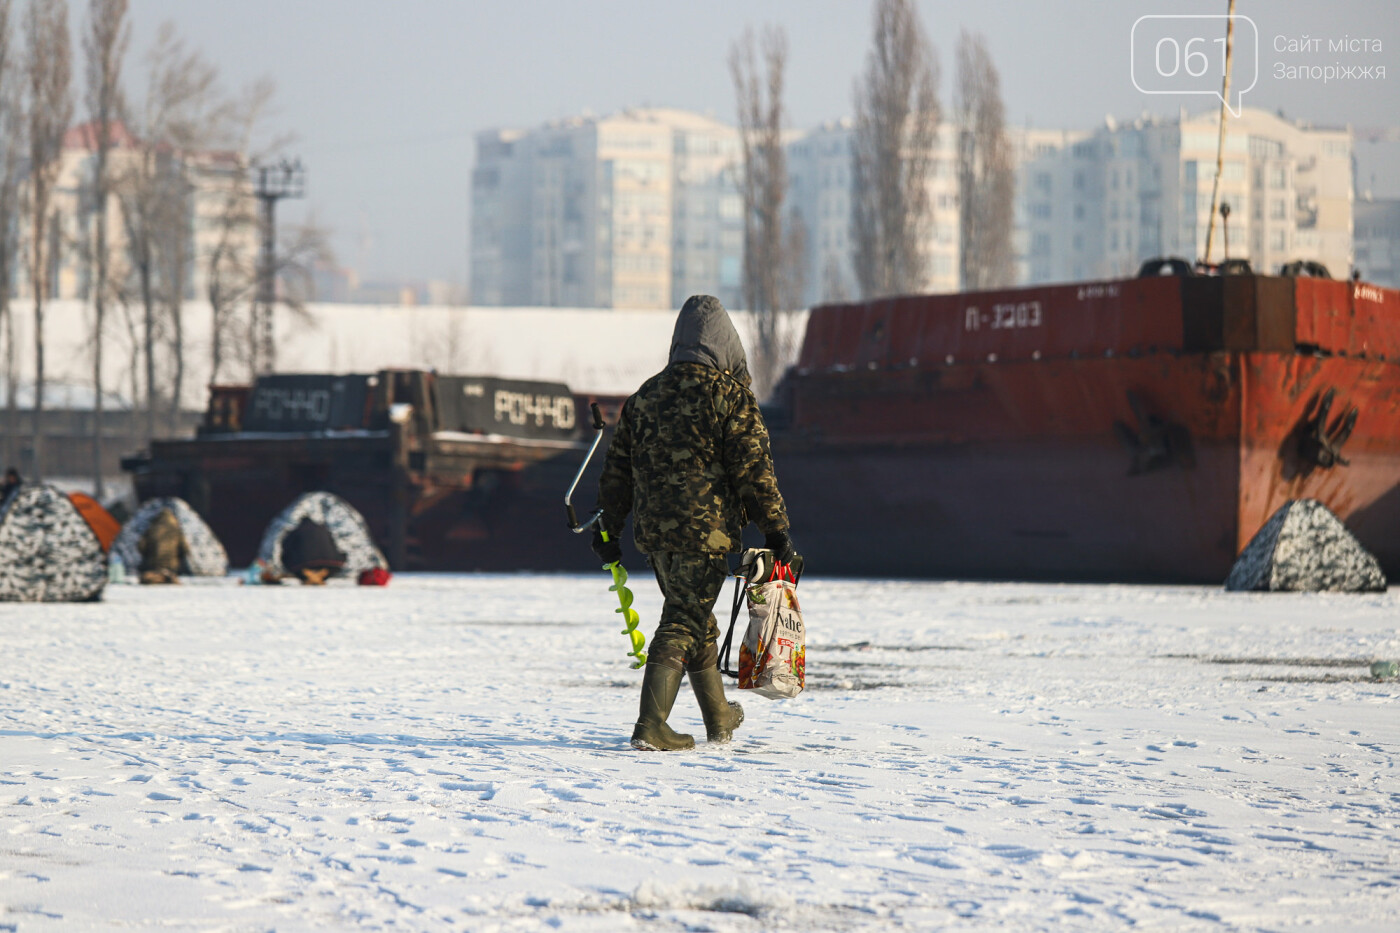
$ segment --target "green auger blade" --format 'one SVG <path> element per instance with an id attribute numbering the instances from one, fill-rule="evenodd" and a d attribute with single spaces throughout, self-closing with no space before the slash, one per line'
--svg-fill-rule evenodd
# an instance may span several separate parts
<path id="1" fill-rule="evenodd" d="M 625 628 L 621 632 L 629 636 L 633 650 L 627 654 L 635 659 L 632 668 L 637 669 L 646 664 L 647 656 L 644 650 L 645 644 L 645 636 L 637 627 L 639 623 L 639 615 L 632 607 L 634 595 L 626 585 L 628 574 L 620 562 L 614 562 L 603 567 L 611 572 L 614 583 L 608 589 L 617 593 L 620 607 L 614 611 L 623 615 Z"/>

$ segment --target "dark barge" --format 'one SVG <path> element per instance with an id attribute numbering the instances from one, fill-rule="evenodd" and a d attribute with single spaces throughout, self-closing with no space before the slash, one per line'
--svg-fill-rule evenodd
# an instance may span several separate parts
<path id="1" fill-rule="evenodd" d="M 300 493 L 324 489 L 346 499 L 362 513 L 394 569 L 452 570 L 589 569 L 595 564 L 585 542 L 563 532 L 561 497 L 586 448 L 579 417 L 594 400 L 614 416 L 620 400 L 575 395 L 563 384 L 453 375 L 411 370 L 355 375 L 271 375 L 258 378 L 253 386 L 214 386 L 204 422 L 193 439 L 153 441 L 149 453 L 124 460 L 140 500 L 169 494 L 187 499 L 225 543 L 233 566 L 245 566 L 253 559 L 266 524 Z"/>

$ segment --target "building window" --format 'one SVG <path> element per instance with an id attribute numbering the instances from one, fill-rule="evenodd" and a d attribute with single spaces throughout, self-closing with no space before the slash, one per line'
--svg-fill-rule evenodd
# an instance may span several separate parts
<path id="1" fill-rule="evenodd" d="M 1286 204 L 1285 200 L 1281 198 L 1276 198 L 1271 201 L 1270 210 L 1270 218 L 1276 220 L 1282 220 L 1287 218 Z"/>
<path id="2" fill-rule="evenodd" d="M 1285 231 L 1281 230 L 1273 230 L 1270 235 L 1270 248 L 1274 251 L 1282 251 L 1287 248 Z"/>
<path id="3" fill-rule="evenodd" d="M 1270 188 L 1281 189 L 1287 187 L 1287 167 L 1281 164 L 1277 164 L 1270 167 Z"/>

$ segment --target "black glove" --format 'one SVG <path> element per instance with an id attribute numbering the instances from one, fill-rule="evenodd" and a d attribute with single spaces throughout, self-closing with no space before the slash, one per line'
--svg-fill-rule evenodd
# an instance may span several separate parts
<path id="1" fill-rule="evenodd" d="M 783 531 L 765 534 L 765 548 L 772 552 L 775 560 L 780 563 L 791 564 L 799 558 L 788 533 Z"/>
<path id="2" fill-rule="evenodd" d="M 601 526 L 595 525 L 591 543 L 592 550 L 605 566 L 620 561 L 622 556 L 622 549 L 619 537 L 610 535 L 606 541 L 603 532 Z"/>

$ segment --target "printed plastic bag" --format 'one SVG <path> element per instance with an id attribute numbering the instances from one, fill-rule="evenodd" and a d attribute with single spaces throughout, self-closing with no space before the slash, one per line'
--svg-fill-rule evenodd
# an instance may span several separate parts
<path id="1" fill-rule="evenodd" d="M 749 583 L 743 588 L 750 620 L 739 652 L 738 688 L 753 690 L 760 695 L 772 699 L 796 697 L 805 688 L 805 628 L 791 568 L 783 564 L 776 564 L 766 582 Z"/>

